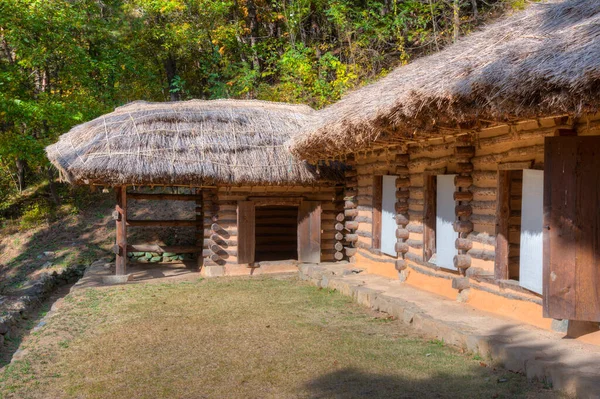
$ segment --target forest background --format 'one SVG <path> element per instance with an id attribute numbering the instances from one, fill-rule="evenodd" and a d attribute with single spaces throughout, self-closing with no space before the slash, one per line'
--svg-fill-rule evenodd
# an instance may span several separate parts
<path id="1" fill-rule="evenodd" d="M 134 100 L 175 101 L 190 99 L 244 98 L 307 104 L 315 108 L 321 108 L 339 99 L 346 91 L 379 78 L 397 66 L 440 49 L 483 24 L 511 10 L 525 7 L 526 0 L 129 0 L 0 0 L 0 220 L 25 212 L 47 215 L 60 202 L 61 192 L 55 188 L 56 173 L 45 157 L 44 148 L 72 127 Z M 23 207 L 14 205 L 27 189 L 41 188 L 48 201 Z"/>

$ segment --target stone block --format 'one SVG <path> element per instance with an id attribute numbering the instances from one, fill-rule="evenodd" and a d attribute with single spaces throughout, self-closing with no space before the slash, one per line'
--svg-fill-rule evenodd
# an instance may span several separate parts
<path id="1" fill-rule="evenodd" d="M 133 279 L 133 275 L 111 275 L 107 276 L 103 276 L 102 279 L 103 284 L 122 284 L 132 280 Z"/>
<path id="2" fill-rule="evenodd" d="M 201 270 L 201 275 L 208 278 L 209 277 L 217 277 L 224 276 L 225 274 L 225 267 L 223 266 L 203 266 Z"/>

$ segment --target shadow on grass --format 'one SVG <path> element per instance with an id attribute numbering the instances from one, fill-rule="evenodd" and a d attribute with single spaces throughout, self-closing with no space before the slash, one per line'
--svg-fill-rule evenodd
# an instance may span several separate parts
<path id="1" fill-rule="evenodd" d="M 472 398 L 490 397 L 497 398 L 532 397 L 552 397 L 553 393 L 549 390 L 540 388 L 533 384 L 523 384 L 522 377 L 506 372 L 495 376 L 483 367 L 479 369 L 473 368 L 471 373 L 461 375 L 453 374 L 439 374 L 423 379 L 418 377 L 408 378 L 392 375 L 366 373 L 354 368 L 346 368 L 326 374 L 308 383 L 305 387 L 310 393 L 310 397 L 315 399 L 326 398 L 330 399 L 399 398 Z"/>

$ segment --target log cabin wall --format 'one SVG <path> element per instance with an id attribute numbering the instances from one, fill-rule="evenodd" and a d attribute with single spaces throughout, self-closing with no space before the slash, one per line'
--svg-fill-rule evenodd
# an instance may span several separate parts
<path id="1" fill-rule="evenodd" d="M 336 215 L 343 210 L 343 198 L 339 193 L 340 189 L 333 186 L 314 186 L 309 187 L 301 186 L 221 186 L 213 190 L 204 190 L 204 204 L 203 260 L 204 266 L 225 266 L 227 274 L 245 274 L 248 269 L 248 264 L 239 264 L 238 259 L 238 226 L 237 222 L 238 202 L 252 200 L 259 198 L 301 198 L 307 201 L 320 201 L 322 210 L 321 219 L 321 262 L 334 261 L 335 245 L 335 232 Z"/>
<path id="2" fill-rule="evenodd" d="M 405 149 L 395 146 L 354 153 L 358 178 L 357 196 L 358 202 L 358 243 L 357 266 L 365 268 L 368 272 L 394 278 L 406 279 L 406 283 L 461 301 L 465 301 L 484 310 L 508 314 L 544 328 L 550 328 L 551 320 L 541 318 L 541 296 L 520 287 L 518 283 L 518 234 L 520 219 L 521 178 L 523 169 L 544 169 L 544 137 L 559 135 L 600 135 L 600 114 L 576 119 L 564 116 L 550 117 L 481 129 L 411 144 Z M 424 227 L 425 189 L 428 176 L 456 174 L 472 181 L 471 185 L 455 190 L 473 193 L 458 196 L 467 200 L 456 204 L 470 206 L 467 220 L 471 222 L 470 232 L 460 236 L 463 240 L 457 243 L 468 262 L 465 269 L 455 271 L 441 268 L 424 260 Z M 410 180 L 408 206 L 409 222 L 406 226 L 410 236 L 404 241 L 409 246 L 406 254 L 407 276 L 403 278 L 395 268 L 396 258 L 381 254 L 373 245 L 373 215 L 377 213 L 374 197 L 374 183 L 377 176 L 396 173 L 395 156 L 405 152 L 409 153 L 408 172 Z M 496 277 L 496 225 L 502 221 L 498 217 L 498 177 L 503 170 L 509 171 L 511 202 L 507 222 L 509 229 L 507 258 L 510 262 L 503 278 Z M 465 133 L 474 151 L 468 162 L 458 155 L 456 147 L 465 146 Z M 507 304 L 498 302 L 499 298 L 509 300 Z M 464 170 L 467 163 L 472 165 L 469 170 Z"/>

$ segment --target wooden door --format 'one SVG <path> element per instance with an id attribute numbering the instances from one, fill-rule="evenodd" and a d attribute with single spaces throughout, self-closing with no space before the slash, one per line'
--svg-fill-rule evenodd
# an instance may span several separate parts
<path id="1" fill-rule="evenodd" d="M 373 183 L 372 211 L 372 242 L 371 247 L 374 249 L 381 250 L 381 234 L 382 212 L 383 179 L 383 176 L 374 176 Z"/>
<path id="2" fill-rule="evenodd" d="M 455 175 L 438 175 L 436 185 L 436 249 L 435 264 L 441 267 L 454 270 L 458 270 L 454 266 L 454 256 L 458 253 L 456 249 L 455 242 L 458 235 L 454 230 L 454 223 L 456 219 L 454 195 L 455 190 L 454 179 Z"/>
<path id="3" fill-rule="evenodd" d="M 301 263 L 320 263 L 321 259 L 321 205 L 319 201 L 301 201 L 298 213 L 298 258 Z"/>
<path id="4" fill-rule="evenodd" d="M 395 216 L 396 214 L 395 208 L 396 198 L 396 182 L 397 176 L 384 175 L 382 181 L 382 194 L 381 217 L 381 252 L 388 255 L 395 257 L 397 256 L 395 245 L 397 240 L 396 237 L 396 233 L 397 225 Z"/>
<path id="5" fill-rule="evenodd" d="M 237 217 L 238 235 L 238 264 L 250 264 L 255 262 L 255 205 L 253 201 L 238 201 Z"/>
<path id="6" fill-rule="evenodd" d="M 544 248 L 543 294 L 544 316 L 559 319 L 594 321 L 600 321 L 600 137 L 549 137 L 545 139 L 544 202 Z"/>
<path id="7" fill-rule="evenodd" d="M 527 169 L 523 171 L 521 216 L 519 270 L 519 281 L 521 286 L 542 295 L 543 287 L 543 205 L 543 171 Z"/>

